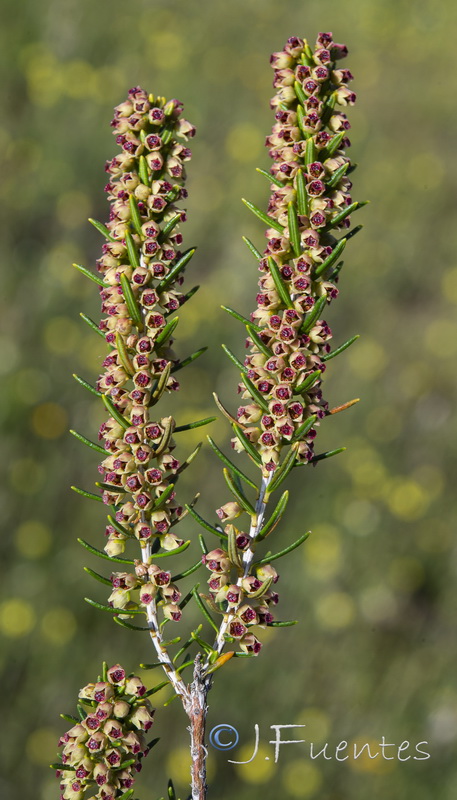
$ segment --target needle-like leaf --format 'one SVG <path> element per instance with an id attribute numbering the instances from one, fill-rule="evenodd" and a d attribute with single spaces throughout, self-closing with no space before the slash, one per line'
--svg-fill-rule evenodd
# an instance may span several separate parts
<path id="1" fill-rule="evenodd" d="M 130 428 L 130 422 L 126 419 L 123 416 L 115 407 L 113 403 L 110 398 L 106 395 L 102 393 L 102 401 L 112 417 L 125 429 Z"/>
<path id="2" fill-rule="evenodd" d="M 277 266 L 273 258 L 268 256 L 268 266 L 274 281 L 276 290 L 278 293 L 281 299 L 288 308 L 293 308 L 293 303 L 290 296 L 289 292 L 284 282 Z"/>
<path id="3" fill-rule="evenodd" d="M 235 355 L 225 344 L 221 344 L 222 348 L 228 357 L 243 374 L 247 373 L 247 368 Z"/>
<path id="4" fill-rule="evenodd" d="M 70 428 L 70 433 L 76 438 L 83 443 L 92 449 L 106 456 L 106 452 L 103 447 L 91 441 L 76 431 Z"/>
<path id="5" fill-rule="evenodd" d="M 300 215 L 308 216 L 308 198 L 306 190 L 306 182 L 303 173 L 302 169 L 299 169 L 296 176 L 297 207 L 298 213 Z"/>
<path id="6" fill-rule="evenodd" d="M 241 507 L 250 515 L 254 515 L 255 511 L 253 506 L 238 487 L 235 482 L 231 474 L 226 467 L 223 471 L 224 478 L 229 489 Z"/>
<path id="7" fill-rule="evenodd" d="M 256 541 L 260 541 L 266 538 L 274 529 L 280 520 L 286 508 L 289 497 L 289 492 L 286 490 L 281 497 L 268 521 L 262 527 L 256 537 Z"/>
<path id="8" fill-rule="evenodd" d="M 264 176 L 269 182 L 274 184 L 279 187 L 283 187 L 283 183 L 269 172 L 260 168 L 256 168 L 256 171 L 260 174 Z"/>
<path id="9" fill-rule="evenodd" d="M 207 436 L 208 441 L 210 445 L 216 454 L 220 459 L 233 473 L 237 475 L 246 483 L 253 488 L 257 490 L 257 485 L 238 467 L 223 453 L 211 437 Z"/>
<path id="10" fill-rule="evenodd" d="M 134 323 L 141 332 L 144 326 L 141 311 L 134 296 L 130 283 L 125 274 L 122 274 L 120 280 L 125 301 L 130 315 Z"/>
<path id="11" fill-rule="evenodd" d="M 102 497 L 93 493 L 87 491 L 75 486 L 71 486 L 70 488 L 75 492 L 83 496 L 96 501 L 99 502 L 103 502 Z"/>
<path id="12" fill-rule="evenodd" d="M 321 275 L 336 262 L 339 257 L 343 251 L 346 245 L 347 241 L 347 236 L 346 238 L 341 239 L 338 243 L 333 249 L 332 253 L 317 267 L 314 273 L 315 278 Z"/>
<path id="13" fill-rule="evenodd" d="M 134 565 L 135 562 L 132 560 L 119 557 L 110 556 L 106 553 L 97 549 L 84 540 L 78 537 L 77 541 L 90 552 L 95 555 L 106 560 L 116 563 L 126 564 L 130 565 Z"/>
<path id="14" fill-rule="evenodd" d="M 155 349 L 161 347 L 165 342 L 171 338 L 173 333 L 177 326 L 179 321 L 179 317 L 174 317 L 165 327 L 157 337 L 155 341 Z"/>
<path id="15" fill-rule="evenodd" d="M 323 355 L 321 360 L 325 362 L 333 358 L 341 353 L 352 345 L 360 337 L 359 333 L 351 338 L 334 350 L 327 354 Z"/>
<path id="16" fill-rule="evenodd" d="M 244 236 L 243 235 L 242 239 L 247 246 L 251 253 L 253 254 L 257 261 L 261 261 L 262 255 L 257 249 L 251 241 L 251 240 Z"/>
<path id="17" fill-rule="evenodd" d="M 237 424 L 233 424 L 233 429 L 236 437 L 238 438 L 244 449 L 250 456 L 257 465 L 261 466 L 261 458 L 257 450 L 244 433 L 241 427 Z"/>
<path id="18" fill-rule="evenodd" d="M 279 233 L 283 233 L 284 229 L 282 225 L 275 219 L 271 217 L 249 201 L 243 198 L 242 197 L 242 201 L 249 210 L 270 228 L 276 229 Z"/>
<path id="19" fill-rule="evenodd" d="M 129 198 L 129 202 L 132 222 L 134 227 L 137 234 L 141 236 L 142 232 L 141 228 L 142 224 L 140 215 L 136 199 L 134 195 L 130 194 Z"/>
<path id="20" fill-rule="evenodd" d="M 94 321 L 84 313 L 80 312 L 80 316 L 86 323 L 91 329 L 104 339 L 105 339 L 105 334 L 100 329 Z"/>
<path id="21" fill-rule="evenodd" d="M 213 422 L 218 418 L 213 416 L 182 425 L 175 427 L 174 432 L 175 433 L 186 431 L 204 426 Z"/>
<path id="22" fill-rule="evenodd" d="M 302 544 L 309 538 L 311 532 L 307 532 L 294 542 L 294 543 L 275 554 L 271 554 L 257 562 L 256 561 L 256 566 L 272 562 L 288 554 L 299 547 Z"/>
<path id="23" fill-rule="evenodd" d="M 226 535 L 221 531 L 220 531 L 214 526 L 209 523 L 200 516 L 191 505 L 185 505 L 188 512 L 201 527 L 221 538 L 226 538 Z"/>
<path id="24" fill-rule="evenodd" d="M 302 248 L 300 235 L 297 214 L 297 210 L 295 205 L 293 202 L 289 202 L 288 207 L 288 226 L 290 239 L 295 256 L 297 257 L 301 254 Z"/>
<path id="25" fill-rule="evenodd" d="M 74 267 L 82 274 L 100 286 L 107 288 L 108 284 L 100 278 L 95 275 L 89 270 L 83 266 L 79 264 L 73 263 L 72 267 Z"/>
<path id="26" fill-rule="evenodd" d="M 103 236 L 111 242 L 115 241 L 107 227 L 102 223 L 96 220 L 89 218 L 88 220 Z"/>
<path id="27" fill-rule="evenodd" d="M 156 291 L 160 294 L 174 281 L 177 276 L 186 266 L 190 261 L 196 251 L 196 247 L 188 249 L 170 270 L 170 272 L 156 285 Z"/>
<path id="28" fill-rule="evenodd" d="M 247 318 L 230 308 L 226 306 L 222 305 L 221 308 L 231 315 L 234 318 L 242 322 L 246 325 L 248 325 L 257 331 L 261 331 L 261 327 L 247 319 Z"/>
<path id="29" fill-rule="evenodd" d="M 132 267 L 135 269 L 140 267 L 140 260 L 136 246 L 132 236 L 130 232 L 126 232 L 125 237 L 125 242 L 126 242 L 128 258 Z"/>

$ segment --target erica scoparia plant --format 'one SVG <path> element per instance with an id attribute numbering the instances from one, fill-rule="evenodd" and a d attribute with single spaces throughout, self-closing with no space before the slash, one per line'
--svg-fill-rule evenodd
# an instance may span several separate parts
<path id="1" fill-rule="evenodd" d="M 141 680 L 115 664 L 80 692 L 79 718 L 66 716 L 73 726 L 59 742 L 63 748 L 57 770 L 64 800 L 84 800 L 87 790 L 101 800 L 130 799 L 135 770 L 156 739 L 147 746 L 143 737 L 154 717 L 148 697 L 169 683 L 190 719 L 192 800 L 206 799 L 205 720 L 213 673 L 233 657 L 254 656 L 260 651 L 262 628 L 295 624 L 274 620 L 278 575 L 272 563 L 301 545 L 308 534 L 273 555 L 258 548 L 279 523 L 289 498 L 286 490 L 266 519 L 270 499 L 295 467 L 302 467 L 339 453 L 341 449 L 314 455 L 316 431 L 324 417 L 350 407 L 356 400 L 330 410 L 321 393 L 326 362 L 347 348 L 357 337 L 332 350 L 331 331 L 323 316 L 325 307 L 336 297 L 343 249 L 360 227 L 349 230 L 351 214 L 364 204 L 352 201 L 349 174 L 355 169 L 347 155 L 349 121 L 336 107 L 354 104 L 355 96 L 348 86 L 352 74 L 335 63 L 348 52 L 327 33 L 319 34 L 314 52 L 301 38 L 290 38 L 283 51 L 273 54 L 275 123 L 266 143 L 274 163 L 269 173 L 259 169 L 271 182 L 271 194 L 267 212 L 243 201 L 266 225 L 267 246 L 263 254 L 245 238 L 261 272 L 256 307 L 249 319 L 227 307 L 227 311 L 246 326 L 249 353 L 243 362 L 223 346 L 240 371 L 242 403 L 235 418 L 216 400 L 218 406 L 232 424 L 234 450 L 246 453 L 259 472 L 258 481 L 252 479 L 208 437 L 214 451 L 224 463 L 224 477 L 233 498 L 217 510 L 218 523 L 207 523 L 194 508 L 195 502 L 178 505 L 175 485 L 199 448 L 181 463 L 175 455 L 175 434 L 210 422 L 213 418 L 177 426 L 173 418 L 154 410 L 161 397 L 179 388 L 175 373 L 200 355 L 205 347 L 181 361 L 171 347 L 178 318 L 172 315 L 196 290 L 182 294 L 183 272 L 195 250 L 182 251 L 179 227 L 186 214 L 175 204 L 186 196 L 184 163 L 191 153 L 178 139 L 194 135 L 194 128 L 181 117 L 182 105 L 132 88 L 126 102 L 117 107 L 113 127 L 122 152 L 107 164 L 111 210 L 107 226 L 93 222 L 106 239 L 96 275 L 78 266 L 100 286 L 103 317 L 99 327 L 83 314 L 85 321 L 106 340 L 109 350 L 95 389 L 78 377 L 78 381 L 101 397 L 109 416 L 99 431 L 103 447 L 74 432 L 77 438 L 102 453 L 100 495 L 75 489 L 110 506 L 104 552 L 81 540 L 89 551 L 118 565 L 107 578 L 86 567 L 91 576 L 109 587 L 107 599 L 88 603 L 109 613 L 117 624 L 150 636 L 157 660 L 141 668 L 163 668 L 166 678 L 147 692 Z M 174 576 L 161 560 L 187 550 L 195 521 L 217 538 L 218 546 L 210 550 L 200 534 L 203 557 Z M 214 631 L 212 641 L 200 625 L 185 636 L 165 640 L 164 629 L 169 622 L 179 622 L 188 600 L 193 600 Z M 181 591 L 181 581 L 195 572 L 202 562 L 210 571 L 207 593 L 199 592 L 199 584 Z M 128 541 L 138 548 L 134 559 L 123 557 Z M 194 667 L 191 683 L 184 679 L 185 669 Z M 175 791 L 170 781 L 167 794 L 173 800 Z M 248 524 L 232 524 L 244 514 Z"/>

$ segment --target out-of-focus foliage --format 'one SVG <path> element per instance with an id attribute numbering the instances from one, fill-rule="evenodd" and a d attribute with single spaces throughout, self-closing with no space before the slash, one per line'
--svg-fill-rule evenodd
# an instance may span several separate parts
<path id="1" fill-rule="evenodd" d="M 299 616 L 296 627 L 275 632 L 257 661 L 231 661 L 217 677 L 211 698 L 210 727 L 226 721 L 240 730 L 240 747 L 228 753 L 211 751 L 214 800 L 285 797 L 348 800 L 377 797 L 453 800 L 457 790 L 457 772 L 451 756 L 457 742 L 455 495 L 455 406 L 457 339 L 457 285 L 455 203 L 456 84 L 453 45 L 457 20 L 455 4 L 404 0 L 308 0 L 199 0 L 137 0 L 94 3 L 87 0 L 4 0 L 2 8 L 1 78 L 2 330 L 0 346 L 2 449 L 1 509 L 3 578 L 0 611 L 2 687 L 2 744 L 1 795 L 9 800 L 53 800 L 59 791 L 47 764 L 55 758 L 60 711 L 71 709 L 76 691 L 96 670 L 100 659 L 130 661 L 132 669 L 152 657 L 146 637 L 120 629 L 81 599 L 96 592 L 81 567 L 89 561 L 75 542 L 78 535 L 102 546 L 103 511 L 69 492 L 70 482 L 92 488 L 97 458 L 66 434 L 70 425 L 93 439 L 101 410 L 70 377 L 75 370 L 90 380 L 98 373 L 103 347 L 79 318 L 78 311 L 98 315 L 97 291 L 69 265 L 74 261 L 92 265 L 102 242 L 85 219 L 106 217 L 103 162 L 114 150 L 108 125 L 113 107 L 133 84 L 185 100 L 187 115 L 200 126 L 190 173 L 188 242 L 200 247 L 190 270 L 203 288 L 183 311 L 179 347 L 183 353 L 211 338 L 213 349 L 183 379 L 184 392 L 172 399 L 172 412 L 183 421 L 212 413 L 211 392 L 214 383 L 225 401 L 235 408 L 235 372 L 221 361 L 218 340 L 242 353 L 241 331 L 217 310 L 223 301 L 246 314 L 253 305 L 256 282 L 255 263 L 241 242 L 242 233 L 258 242 L 262 231 L 239 201 L 241 195 L 264 207 L 269 189 L 254 166 L 270 166 L 262 143 L 271 126 L 269 54 L 293 34 L 314 37 L 318 30 L 333 30 L 337 40 L 348 42 L 359 102 L 351 115 L 357 196 L 372 200 L 364 213 L 365 230 L 348 246 L 339 302 L 329 318 L 337 344 L 357 332 L 364 338 L 329 365 L 327 387 L 335 404 L 360 395 L 363 403 L 325 423 L 321 447 L 349 446 L 339 458 L 299 472 L 292 485 L 294 496 L 281 535 L 286 543 L 310 527 L 314 532 L 301 553 L 282 564 L 281 617 Z M 169 770 L 184 794 L 188 775 L 187 732 L 180 707 L 157 713 L 157 732 L 166 716 L 162 740 L 141 775 L 142 797 L 162 793 Z M 377 742 L 429 741 L 431 760 L 310 760 L 308 742 L 331 743 L 330 753 L 340 741 Z M 206 450 L 191 477 L 202 482 L 204 512 L 209 516 L 225 496 L 215 458 Z M 273 765 L 270 724 L 303 722 L 307 744 L 283 746 L 278 765 Z M 260 725 L 261 749 L 253 763 L 234 767 L 226 761 L 249 759 L 255 723 Z M 211 431 L 219 443 L 229 434 L 222 421 Z M 189 498 L 195 484 L 186 483 L 181 491 Z M 197 431 L 187 434 L 189 446 L 199 440 Z"/>

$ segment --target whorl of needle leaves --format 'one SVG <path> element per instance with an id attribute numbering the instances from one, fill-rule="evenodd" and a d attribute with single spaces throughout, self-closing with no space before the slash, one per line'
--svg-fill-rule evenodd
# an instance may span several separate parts
<path id="1" fill-rule="evenodd" d="M 221 411 L 230 418 L 235 435 L 231 442 L 237 452 L 246 452 L 263 476 L 254 502 L 249 499 L 250 489 L 258 486 L 224 455 L 211 439 L 212 447 L 225 463 L 224 477 L 233 498 L 216 512 L 226 525 L 227 546 L 206 555 L 206 565 L 212 572 L 208 582 L 212 599 L 226 612 L 218 642 L 220 651 L 228 635 L 240 640 L 241 648 L 252 655 L 259 651 L 261 644 L 249 629 L 253 625 L 274 625 L 271 607 L 279 599 L 272 586 L 279 577 L 270 563 L 306 541 L 306 534 L 279 553 L 254 561 L 256 546 L 278 525 L 289 498 L 285 491 L 268 521 L 263 520 L 269 499 L 294 467 L 316 462 L 342 450 L 314 455 L 314 441 L 321 419 L 353 404 L 354 400 L 330 411 L 322 393 L 322 379 L 328 360 L 351 345 L 357 336 L 331 351 L 331 329 L 323 317 L 326 308 L 338 295 L 337 285 L 346 243 L 360 228 L 350 229 L 351 215 L 365 203 L 352 202 L 350 174 L 354 167 L 347 155 L 349 121 L 337 107 L 353 105 L 356 95 L 347 87 L 353 76 L 348 69 L 339 69 L 336 62 L 347 54 L 346 46 L 334 43 L 331 33 L 319 33 L 314 52 L 304 39 L 290 37 L 282 51 L 271 55 L 276 93 L 270 103 L 276 119 L 265 144 L 274 163 L 269 173 L 259 170 L 270 182 L 271 194 L 266 213 L 247 201 L 243 202 L 266 226 L 267 246 L 262 254 L 248 239 L 244 239 L 257 262 L 260 274 L 257 307 L 248 320 L 228 307 L 224 309 L 246 326 L 249 353 L 242 363 L 226 346 L 224 350 L 242 373 L 238 389 L 243 399 L 235 420 L 217 399 Z M 231 522 L 245 513 L 250 517 L 248 531 L 237 530 Z"/>
<path id="2" fill-rule="evenodd" d="M 112 586 L 108 609 L 123 611 L 125 616 L 147 610 L 153 601 L 161 606 L 165 619 L 177 620 L 182 616 L 179 604 L 181 593 L 171 581 L 171 574 L 153 563 L 155 556 L 179 553 L 189 544 L 177 535 L 175 527 L 187 512 L 175 499 L 175 485 L 179 475 L 189 465 L 197 450 L 181 463 L 175 458 L 173 434 L 210 422 L 206 419 L 177 427 L 172 416 L 159 416 L 153 410 L 163 394 L 179 389 L 176 373 L 204 352 L 205 347 L 181 361 L 172 348 L 173 336 L 179 318 L 173 314 L 194 294 L 198 286 L 183 294 L 182 287 L 184 270 L 195 250 L 182 251 L 183 238 L 180 228 L 187 214 L 175 204 L 186 196 L 184 164 L 191 158 L 191 151 L 178 140 L 194 136 L 195 128 L 181 116 L 182 103 L 149 95 L 138 86 L 129 91 L 127 100 L 116 107 L 112 126 L 120 152 L 105 165 L 111 179 L 105 188 L 110 202 L 110 215 L 106 225 L 90 220 L 106 239 L 97 263 L 99 278 L 84 268 L 79 269 L 99 284 L 103 318 L 98 326 L 82 314 L 85 321 L 105 339 L 109 349 L 95 388 L 78 378 L 79 382 L 100 396 L 109 415 L 99 431 L 100 446 L 73 432 L 79 439 L 104 454 L 99 468 L 102 478 L 98 485 L 102 496 L 75 489 L 82 494 L 101 500 L 111 508 L 106 529 L 107 542 L 103 553 L 82 542 L 91 551 L 124 564 L 135 565 L 135 572 L 113 573 L 111 581 L 88 570 L 91 575 Z M 135 562 L 120 557 L 128 539 L 140 542 L 142 559 Z"/>

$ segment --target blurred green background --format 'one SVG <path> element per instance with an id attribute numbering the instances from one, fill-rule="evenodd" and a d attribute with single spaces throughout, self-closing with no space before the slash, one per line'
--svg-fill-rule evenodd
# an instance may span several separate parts
<path id="1" fill-rule="evenodd" d="M 93 439 L 103 413 L 72 379 L 72 371 L 94 380 L 103 351 L 77 314 L 98 315 L 97 289 L 69 266 L 74 260 L 91 266 L 100 252 L 101 238 L 86 222 L 88 216 L 106 219 L 104 160 L 115 152 L 109 126 L 112 108 L 134 84 L 185 101 L 187 115 L 198 127 L 190 170 L 186 244 L 199 246 L 186 284 L 201 283 L 201 290 L 183 312 L 178 345 L 182 355 L 211 340 L 211 351 L 181 378 L 183 389 L 168 408 L 183 422 L 212 413 L 213 386 L 234 409 L 236 374 L 221 358 L 220 341 L 242 353 L 242 331 L 218 309 L 223 301 L 248 315 L 256 290 L 256 265 L 240 240 L 243 233 L 261 245 L 263 231 L 239 201 L 243 195 L 264 208 L 268 189 L 254 166 L 270 166 L 262 142 L 272 124 L 270 55 L 293 33 L 313 40 L 318 30 L 333 30 L 337 41 L 347 41 L 359 104 L 351 112 L 356 197 L 372 201 L 362 213 L 365 229 L 351 244 L 340 286 L 342 294 L 328 316 L 337 344 L 357 332 L 364 338 L 328 366 L 326 395 L 333 406 L 357 396 L 363 402 L 324 424 L 317 451 L 346 444 L 348 452 L 294 477 L 288 515 L 277 536 L 285 543 L 310 528 L 314 533 L 303 549 L 282 563 L 280 618 L 300 618 L 296 627 L 275 632 L 257 660 L 232 662 L 216 678 L 210 701 L 210 726 L 226 722 L 238 728 L 241 747 L 226 754 L 211 750 L 213 800 L 293 798 L 344 800 L 393 797 L 397 800 L 454 800 L 457 793 L 455 745 L 457 739 L 455 486 L 456 470 L 455 404 L 457 339 L 457 282 L 455 206 L 456 76 L 454 62 L 457 6 L 450 2 L 395 0 L 282 0 L 162 0 L 91 2 L 87 0 L 3 0 L 1 164 L 2 230 L 1 390 L 2 456 L 1 462 L 2 596 L 0 608 L 2 716 L 0 795 L 7 800 L 53 800 L 59 787 L 47 765 L 55 758 L 56 739 L 66 727 L 57 714 L 73 711 L 77 689 L 96 675 L 102 658 L 133 668 L 152 657 L 147 639 L 121 629 L 82 601 L 84 594 L 103 599 L 103 590 L 81 570 L 84 564 L 100 568 L 75 542 L 79 535 L 102 547 L 104 510 L 69 491 L 71 482 L 90 488 L 96 477 L 96 457 L 66 433 L 71 425 Z M 163 794 L 167 774 L 172 774 L 185 798 L 188 769 L 186 722 L 179 706 L 158 712 L 154 734 L 164 737 L 140 775 L 138 794 L 145 800 Z M 429 741 L 430 761 L 309 760 L 309 742 L 330 743 L 330 753 L 341 740 L 378 743 L 383 735 L 389 743 Z M 216 460 L 206 449 L 181 488 L 185 500 L 201 489 L 206 516 L 227 499 Z M 302 722 L 308 744 L 283 747 L 278 765 L 273 765 L 269 725 Z M 261 752 L 250 765 L 233 767 L 226 760 L 249 758 L 256 723 L 260 725 Z M 228 427 L 221 421 L 211 431 L 219 443 L 227 440 Z M 183 447 L 191 448 L 198 436 L 189 433 Z M 185 531 L 195 539 L 198 531 L 189 523 Z"/>

